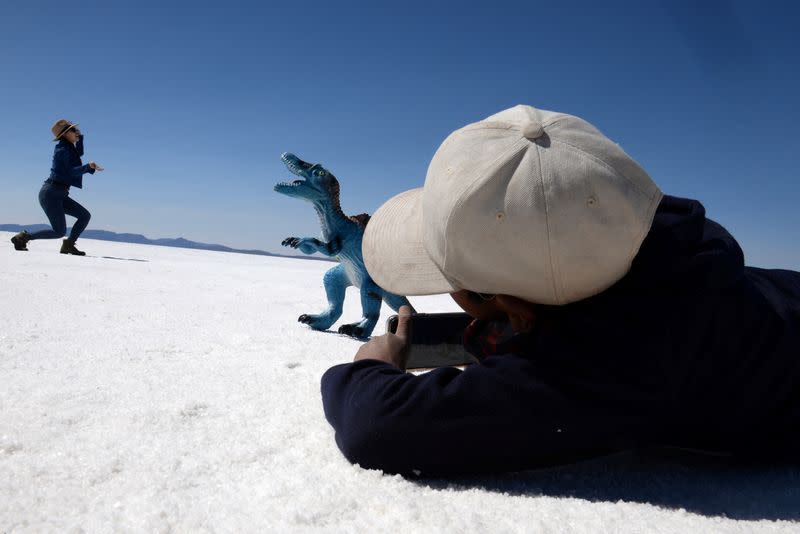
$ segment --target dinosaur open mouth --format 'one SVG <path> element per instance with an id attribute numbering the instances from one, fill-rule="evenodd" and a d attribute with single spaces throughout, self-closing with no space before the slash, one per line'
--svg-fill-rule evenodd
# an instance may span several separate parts
<path id="1" fill-rule="evenodd" d="M 302 178 L 291 181 L 288 180 L 280 183 L 275 187 L 288 188 L 294 188 L 305 184 L 309 176 L 308 172 L 314 166 L 302 160 L 290 153 L 282 153 L 281 159 L 289 171 L 296 176 Z"/>
<path id="2" fill-rule="evenodd" d="M 289 171 L 293 174 L 297 175 L 301 175 L 301 174 L 304 169 L 302 169 L 298 166 L 295 165 L 291 162 L 286 162 L 285 164 Z"/>
<path id="3" fill-rule="evenodd" d="M 281 158 L 287 168 L 291 173 L 296 175 L 303 176 L 306 171 L 312 167 L 312 165 L 308 163 L 301 160 L 295 156 L 287 153 L 283 153 Z"/>
<path id="4" fill-rule="evenodd" d="M 296 187 L 306 182 L 303 180 L 295 180 L 291 182 L 282 182 L 277 184 L 278 186 L 291 187 Z"/>

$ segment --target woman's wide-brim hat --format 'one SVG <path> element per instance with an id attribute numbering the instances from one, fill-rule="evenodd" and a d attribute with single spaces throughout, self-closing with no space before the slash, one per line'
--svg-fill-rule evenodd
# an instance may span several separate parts
<path id="1" fill-rule="evenodd" d="M 78 126 L 78 123 L 72 123 L 64 119 L 60 119 L 55 122 L 51 129 L 52 132 L 55 137 L 52 141 L 58 141 L 66 132 L 75 127 Z"/>

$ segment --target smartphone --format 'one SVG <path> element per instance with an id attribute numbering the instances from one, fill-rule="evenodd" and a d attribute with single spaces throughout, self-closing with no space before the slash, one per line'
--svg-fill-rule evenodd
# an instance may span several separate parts
<path id="1" fill-rule="evenodd" d="M 460 366 L 476 363 L 477 359 L 464 350 L 462 342 L 464 331 L 473 319 L 467 313 L 447 313 L 425 314 L 414 314 L 411 318 L 411 341 L 407 365 L 407 369 L 428 369 L 446 366 Z M 392 333 L 396 332 L 398 320 L 398 316 L 394 315 L 387 318 L 386 331 Z"/>

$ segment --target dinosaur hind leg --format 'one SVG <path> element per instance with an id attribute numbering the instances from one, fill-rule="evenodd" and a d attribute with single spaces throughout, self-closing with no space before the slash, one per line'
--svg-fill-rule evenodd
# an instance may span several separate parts
<path id="1" fill-rule="evenodd" d="M 401 306 L 410 306 L 412 313 L 416 313 L 413 307 L 406 297 L 386 292 L 383 293 L 383 298 L 387 305 L 398 313 Z"/>
<path id="2" fill-rule="evenodd" d="M 364 284 L 361 288 L 361 300 L 363 312 L 363 317 L 359 322 L 342 325 L 337 332 L 357 338 L 368 338 L 371 334 L 379 318 L 382 299 L 382 292 L 379 287 L 373 283 L 369 284 Z"/>
<path id="3" fill-rule="evenodd" d="M 326 330 L 342 315 L 342 306 L 344 301 L 346 288 L 351 285 L 346 273 L 343 265 L 339 264 L 326 272 L 323 279 L 325 289 L 328 302 L 328 308 L 323 312 L 319 314 L 304 314 L 299 317 L 297 321 L 307 324 L 312 328 L 316 330 Z"/>

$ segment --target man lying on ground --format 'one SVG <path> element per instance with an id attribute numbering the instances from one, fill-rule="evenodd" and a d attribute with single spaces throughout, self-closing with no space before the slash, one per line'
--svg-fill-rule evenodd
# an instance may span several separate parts
<path id="1" fill-rule="evenodd" d="M 409 316 L 402 312 L 398 333 L 374 338 L 359 349 L 354 362 L 333 367 L 321 378 L 324 409 L 344 456 L 363 467 L 401 473 L 466 474 L 520 470 L 561 463 L 640 446 L 669 445 L 740 454 L 797 454 L 800 449 L 800 272 L 745 267 L 740 245 L 722 226 L 707 218 L 700 202 L 663 195 L 644 170 L 593 126 L 574 116 L 518 106 L 453 132 L 432 159 L 424 187 L 400 194 L 379 208 L 367 227 L 362 251 L 372 279 L 390 292 L 408 295 L 448 293 L 475 320 L 465 333 L 465 344 L 481 361 L 464 369 L 443 368 L 418 376 L 404 372 Z"/>

